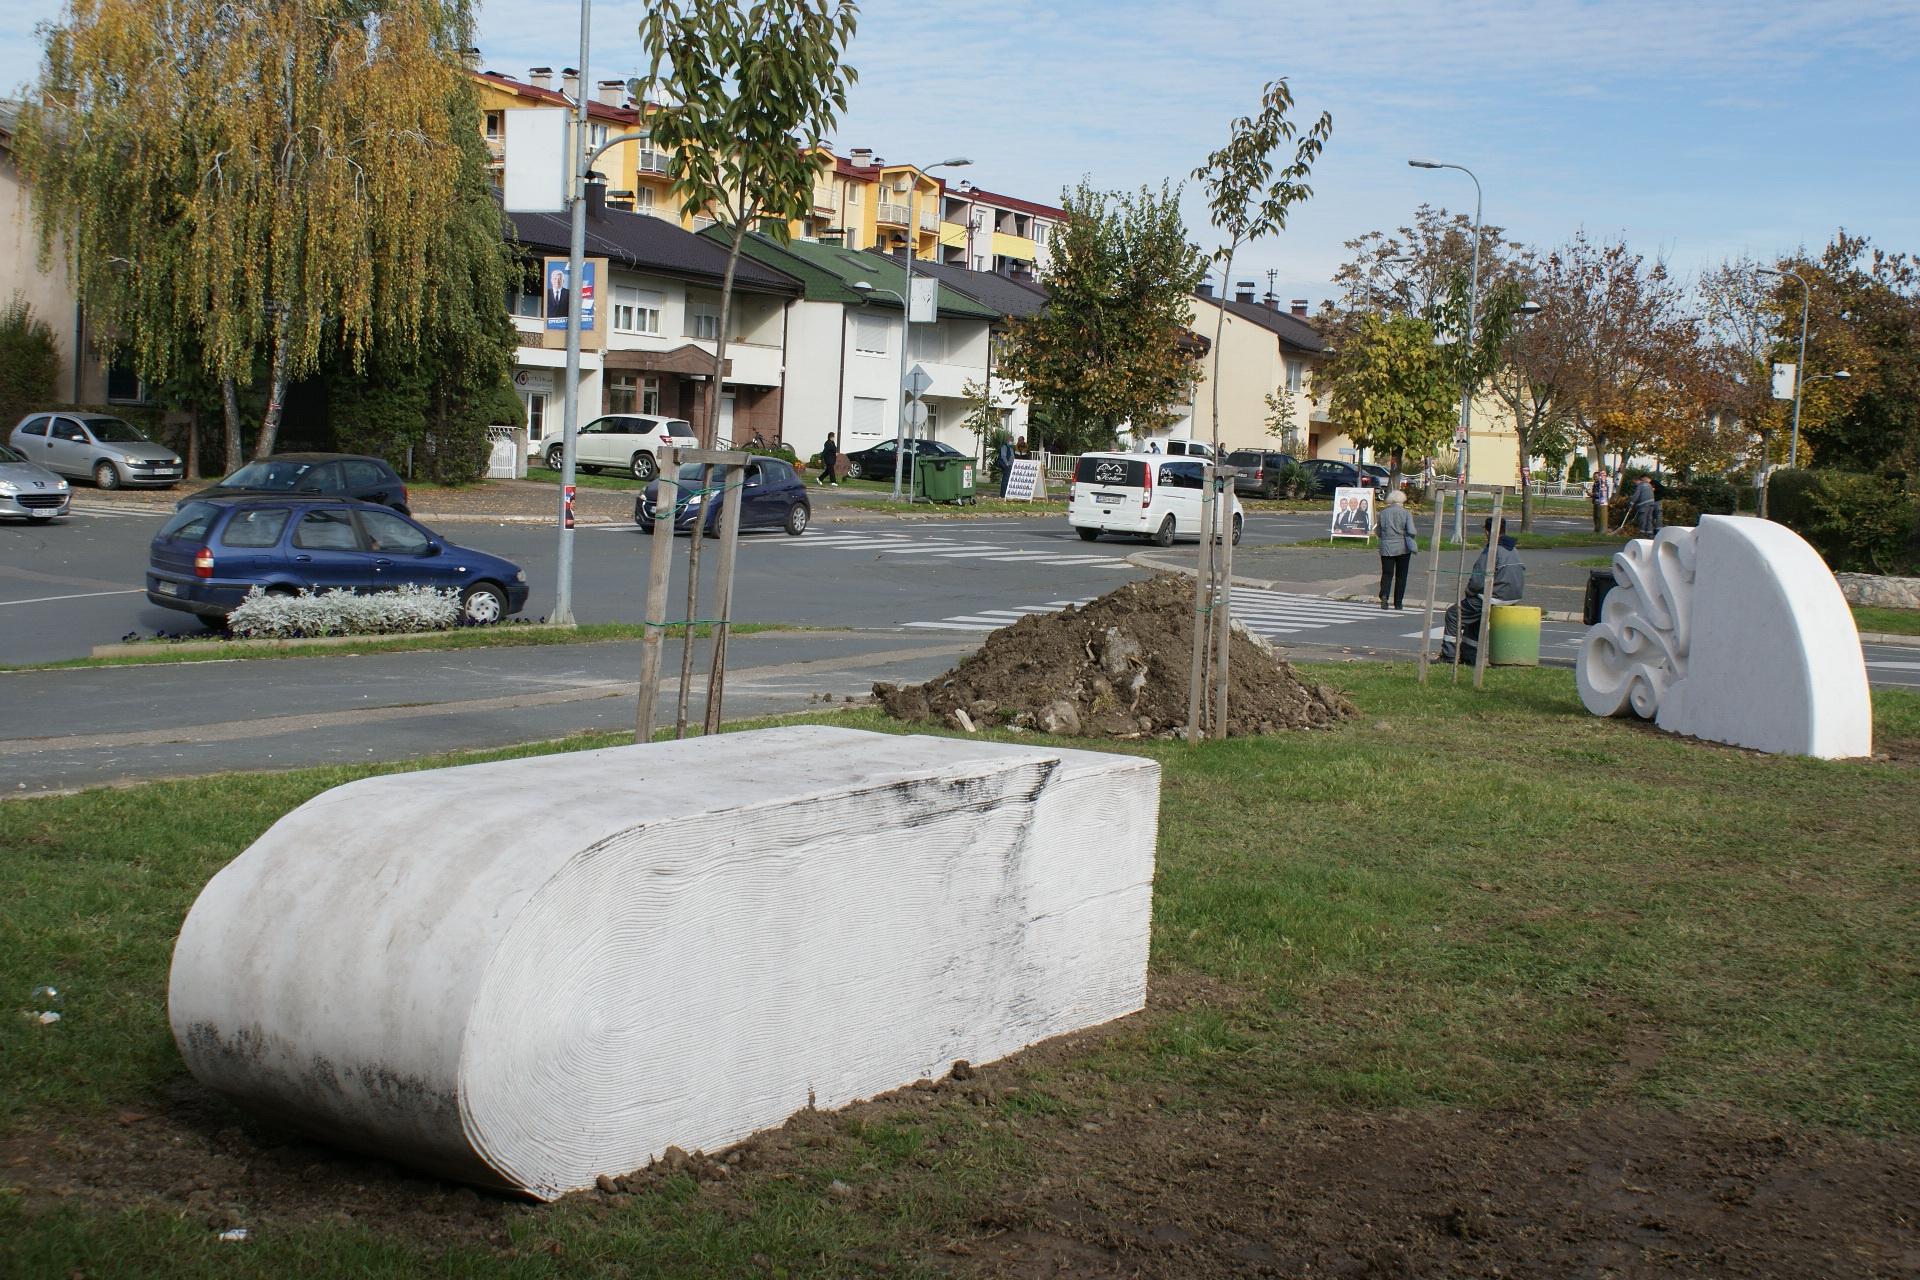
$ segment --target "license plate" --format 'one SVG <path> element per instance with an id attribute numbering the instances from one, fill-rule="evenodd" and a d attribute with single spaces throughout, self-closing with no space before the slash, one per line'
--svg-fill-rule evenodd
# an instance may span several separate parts
<path id="1" fill-rule="evenodd" d="M 157 589 L 160 593 L 175 596 L 179 595 L 179 589 L 178 584 L 167 581 L 159 581 L 157 584 Z"/>
<path id="2" fill-rule="evenodd" d="M 1116 494 L 1096 493 L 1094 496 L 1097 504 L 1104 505 L 1115 505 L 1119 503 L 1121 499 L 1121 495 Z"/>

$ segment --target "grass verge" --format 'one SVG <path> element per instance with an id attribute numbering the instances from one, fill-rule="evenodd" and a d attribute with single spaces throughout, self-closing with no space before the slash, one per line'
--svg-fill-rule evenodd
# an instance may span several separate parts
<path id="1" fill-rule="evenodd" d="M 576 467 L 575 487 L 610 490 L 637 491 L 645 489 L 646 484 L 625 473 L 616 474 L 592 472 Z M 561 473 L 541 467 L 529 467 L 526 479 L 557 486 L 561 481 Z"/>
<path id="2" fill-rule="evenodd" d="M 236 645 L 222 651 L 182 650 L 161 641 L 154 642 L 150 653 L 82 658 L 42 664 L 0 665 L 0 672 L 9 672 L 81 668 L 339 656 L 401 652 L 574 645 L 640 639 L 646 629 L 639 623 L 590 623 L 570 630 L 539 627 L 464 628 L 453 631 L 383 637 L 369 636 L 338 644 L 292 644 L 282 647 L 256 647 Z M 732 635 L 799 629 L 782 624 L 738 623 L 731 626 Z M 702 639 L 711 634 L 710 627 L 703 623 L 695 628 L 695 636 Z"/>
<path id="3" fill-rule="evenodd" d="M 1623 1102 L 1707 1113 L 1729 1110 L 1874 1134 L 1920 1130 L 1920 1053 L 1911 1014 L 1920 998 L 1920 921 L 1912 911 L 1912 833 L 1920 824 L 1920 696 L 1876 692 L 1877 733 L 1894 760 L 1833 762 L 1761 757 L 1585 715 L 1566 671 L 1498 670 L 1485 691 L 1414 685 L 1409 667 L 1348 664 L 1311 669 L 1348 690 L 1364 715 L 1335 732 L 1205 744 L 1098 745 L 1152 756 L 1164 766 L 1152 962 L 1156 983 L 1200 982 L 1214 997 L 1141 1014 L 1080 1052 L 1070 1079 L 1011 1066 L 1021 1090 L 895 1125 L 857 1116 L 822 1118 L 831 1135 L 775 1169 L 737 1178 L 724 1203 L 682 1178 L 610 1205 L 586 1196 L 517 1215 L 486 1245 L 437 1242 L 379 1221 L 319 1212 L 265 1225 L 245 1247 L 221 1244 L 189 1214 L 154 1206 L 111 1213 L 28 1198 L 0 1171 L 0 1270 L 10 1274 L 279 1275 L 591 1276 L 638 1257 L 655 1276 L 919 1274 L 940 1242 L 971 1233 L 984 1196 L 1036 1177 L 1050 1157 L 1034 1126 L 1145 1087 L 1199 1113 L 1395 1107 L 1531 1108 Z M 203 882 L 288 809 L 327 788 L 371 773 L 606 745 L 606 735 L 409 765 L 243 775 L 0 803 L 0 850 L 12 884 L 0 911 L 0 988 L 20 1002 L 40 982 L 66 991 L 63 1022 L 0 1018 L 0 1135 L 33 1135 L 190 1093 L 166 1026 L 167 963 L 177 927 Z M 902 729 L 867 710 L 838 721 L 885 732 Z M 1651 1064 L 1623 1079 L 1629 1050 Z"/>
<path id="4" fill-rule="evenodd" d="M 1857 627 L 1860 631 L 1908 635 L 1920 635 L 1920 610 L 1893 609 L 1867 606 L 1851 606 Z"/>

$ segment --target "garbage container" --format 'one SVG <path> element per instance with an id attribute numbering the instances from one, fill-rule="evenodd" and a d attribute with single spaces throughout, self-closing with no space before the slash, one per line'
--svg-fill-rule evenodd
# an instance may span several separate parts
<path id="1" fill-rule="evenodd" d="M 1601 620 L 1602 606 L 1607 595 L 1617 584 L 1611 568 L 1603 570 L 1591 570 L 1584 597 L 1583 620 L 1589 626 L 1596 624 Z"/>
<path id="2" fill-rule="evenodd" d="M 960 503 L 973 501 L 975 496 L 974 479 L 975 464 L 972 459 L 952 456 L 922 456 L 916 461 L 915 496 L 934 502 Z"/>
<path id="3" fill-rule="evenodd" d="M 1538 607 L 1519 605 L 1493 605 L 1489 619 L 1488 661 L 1492 665 L 1539 666 L 1542 612 Z"/>

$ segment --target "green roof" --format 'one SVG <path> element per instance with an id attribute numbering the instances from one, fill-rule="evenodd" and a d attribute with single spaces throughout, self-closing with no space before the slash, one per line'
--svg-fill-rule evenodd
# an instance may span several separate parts
<path id="1" fill-rule="evenodd" d="M 880 255 L 811 241 L 795 240 L 782 244 L 762 233 L 751 233 L 742 244 L 742 255 L 802 280 L 807 300 L 856 304 L 869 301 L 874 305 L 889 308 L 899 305 L 895 298 L 879 292 L 890 289 L 895 294 L 904 293 L 905 271 L 899 262 Z M 938 289 L 937 310 L 944 317 L 998 321 L 1000 313 L 941 283 Z M 723 243 L 726 235 L 716 226 L 700 233 Z M 850 287 L 857 281 L 875 286 L 872 295 Z"/>

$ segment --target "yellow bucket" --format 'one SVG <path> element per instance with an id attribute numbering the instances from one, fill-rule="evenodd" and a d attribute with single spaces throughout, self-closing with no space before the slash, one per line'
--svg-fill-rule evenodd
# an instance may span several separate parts
<path id="1" fill-rule="evenodd" d="M 1488 661 L 1493 665 L 1539 666 L 1542 611 L 1538 607 L 1519 605 L 1495 605 L 1492 609 L 1489 624 Z"/>

